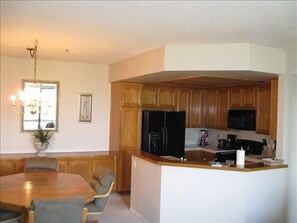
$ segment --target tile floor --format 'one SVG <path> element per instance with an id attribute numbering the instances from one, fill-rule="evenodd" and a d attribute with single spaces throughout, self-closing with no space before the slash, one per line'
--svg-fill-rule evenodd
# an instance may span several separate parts
<path id="1" fill-rule="evenodd" d="M 127 193 L 119 193 L 113 192 L 108 199 L 104 210 L 102 215 L 94 216 L 90 216 L 88 217 L 88 221 L 92 221 L 96 220 L 100 223 L 147 223 L 147 221 L 140 216 L 135 212 L 134 211 L 129 209 L 130 205 L 130 195 Z"/>

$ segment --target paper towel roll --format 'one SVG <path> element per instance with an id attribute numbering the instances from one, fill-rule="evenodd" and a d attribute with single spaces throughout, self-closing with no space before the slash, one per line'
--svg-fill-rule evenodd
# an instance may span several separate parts
<path id="1" fill-rule="evenodd" d="M 243 150 L 237 150 L 236 153 L 236 165 L 244 165 L 245 163 L 245 150 L 241 149 Z"/>

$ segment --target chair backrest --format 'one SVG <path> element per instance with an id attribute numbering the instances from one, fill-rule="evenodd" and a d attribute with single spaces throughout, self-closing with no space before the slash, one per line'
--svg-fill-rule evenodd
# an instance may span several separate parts
<path id="1" fill-rule="evenodd" d="M 93 176 L 93 178 L 90 183 L 91 187 L 96 191 L 97 196 L 95 195 L 94 203 L 96 207 L 97 211 L 102 212 L 104 208 L 106 202 L 114 184 L 115 178 L 115 174 L 110 170 L 104 167 L 99 167 L 95 172 Z"/>
<path id="2" fill-rule="evenodd" d="M 29 223 L 85 223 L 86 219 L 87 209 L 84 208 L 84 197 L 76 197 L 74 198 L 61 199 L 43 200 L 33 200 L 31 204 L 31 208 L 28 215 L 29 217 Z"/>
<path id="3" fill-rule="evenodd" d="M 31 158 L 27 158 L 25 161 L 24 171 L 26 172 L 45 171 L 53 171 L 57 172 L 58 168 L 58 161 L 56 158 L 42 157 L 29 157 Z"/>

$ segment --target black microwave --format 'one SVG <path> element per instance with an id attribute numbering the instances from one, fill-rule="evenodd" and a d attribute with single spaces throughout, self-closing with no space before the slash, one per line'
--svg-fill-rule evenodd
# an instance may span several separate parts
<path id="1" fill-rule="evenodd" d="M 231 129 L 246 130 L 255 130 L 256 128 L 256 111 L 254 110 L 228 110 L 228 116 L 227 123 L 227 127 Z"/>

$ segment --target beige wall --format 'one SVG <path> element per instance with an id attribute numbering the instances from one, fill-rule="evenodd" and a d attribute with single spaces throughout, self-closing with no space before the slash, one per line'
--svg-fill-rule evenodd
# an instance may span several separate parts
<path id="1" fill-rule="evenodd" d="M 111 82 L 123 80 L 128 78 L 139 77 L 143 75 L 166 71 L 241 71 L 252 71 L 276 74 L 286 74 L 286 54 L 285 50 L 278 49 L 252 44 L 243 43 L 241 44 L 211 44 L 189 45 L 177 45 L 165 46 L 124 60 L 110 65 L 110 71 L 109 76 Z M 183 72 L 179 72 L 182 78 Z"/>
<path id="2" fill-rule="evenodd" d="M 60 81 L 59 128 L 56 134 L 53 148 L 48 149 L 47 152 L 87 151 L 104 151 L 109 150 L 109 130 L 110 96 L 110 85 L 108 81 L 108 65 L 101 65 L 78 63 L 43 60 L 37 60 L 37 79 Z M 20 116 L 14 112 L 11 107 L 9 97 L 17 92 L 21 87 L 21 79 L 33 79 L 33 59 L 29 59 L 8 57 L 1 57 L 1 137 L 0 150 L 2 154 L 7 153 L 27 153 L 36 152 L 33 148 L 30 133 L 20 132 Z M 93 93 L 94 101 L 93 119 L 91 123 L 78 123 L 78 100 L 80 92 L 85 93 Z"/>

